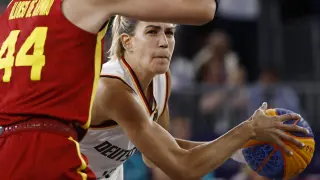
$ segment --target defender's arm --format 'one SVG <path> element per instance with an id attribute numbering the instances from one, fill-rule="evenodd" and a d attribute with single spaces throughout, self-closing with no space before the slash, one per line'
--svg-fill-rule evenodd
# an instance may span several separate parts
<path id="1" fill-rule="evenodd" d="M 143 0 L 113 0 L 115 2 L 110 10 L 111 13 L 125 16 L 130 17 L 144 21 L 172 22 L 173 23 L 184 24 L 201 25 L 206 23 L 212 20 L 215 14 L 216 6 L 216 0 L 159 0 L 155 1 Z M 105 0 L 98 0 L 101 1 L 107 1 Z"/>
<path id="2" fill-rule="evenodd" d="M 62 8 L 64 15 L 75 25 L 85 30 L 93 33 L 97 33 L 109 18 L 114 15 L 121 15 L 143 21 L 166 22 L 181 24 L 198 25 L 204 24 L 212 20 L 216 11 L 216 0 L 140 0 L 64 0 Z"/>

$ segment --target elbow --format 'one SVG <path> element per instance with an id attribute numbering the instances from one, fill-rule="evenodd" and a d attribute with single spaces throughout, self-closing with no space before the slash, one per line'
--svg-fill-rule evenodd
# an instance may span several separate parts
<path id="1" fill-rule="evenodd" d="M 184 159 L 185 160 L 179 163 L 180 164 L 178 170 L 175 172 L 178 172 L 174 178 L 172 179 L 187 180 L 197 180 L 201 179 L 203 175 L 202 175 L 200 170 L 199 172 L 199 166 L 198 166 L 191 161 L 190 160 L 190 155 L 189 157 Z"/>
<path id="2" fill-rule="evenodd" d="M 214 1 L 212 2 L 208 5 L 205 7 L 204 8 L 203 13 L 203 17 L 204 23 L 207 23 L 213 20 L 215 16 L 216 12 L 216 2 Z"/>
<path id="3" fill-rule="evenodd" d="M 199 180 L 203 177 L 196 174 L 199 174 L 192 171 L 194 170 L 188 169 L 184 171 L 181 175 L 179 179 L 184 180 Z"/>
<path id="4" fill-rule="evenodd" d="M 216 12 L 216 5 L 215 1 L 214 1 L 209 4 L 205 2 L 203 6 L 198 6 L 201 7 L 198 12 L 198 18 L 196 23 L 195 21 L 195 25 L 199 25 L 200 26 L 205 24 L 213 20 L 215 16 Z"/>
<path id="5" fill-rule="evenodd" d="M 202 176 L 199 176 L 194 173 L 193 172 L 189 170 L 189 171 L 185 173 L 183 178 L 185 179 L 183 180 L 198 180 L 202 179 Z"/>
<path id="6" fill-rule="evenodd" d="M 184 180 L 197 180 L 201 179 L 204 175 L 200 164 L 200 167 L 194 160 L 194 156 L 190 151 L 186 150 L 185 150 L 180 154 L 175 154 L 175 160 L 171 161 L 170 166 L 171 164 L 170 168 L 168 165 L 166 168 L 167 171 L 165 173 L 170 176 L 171 179 Z"/>
<path id="7" fill-rule="evenodd" d="M 176 177 L 172 179 L 187 180 L 201 180 L 203 176 L 205 176 L 207 173 L 200 167 L 202 166 L 186 165 L 188 166 L 184 166 L 180 169 L 182 169 L 179 173 L 177 177 Z M 212 170 L 214 170 L 219 167 L 217 166 L 215 166 Z"/>
<path id="8" fill-rule="evenodd" d="M 172 177 L 173 179 L 186 180 L 198 180 L 202 178 L 202 176 L 197 176 L 196 173 L 193 172 L 193 170 L 184 166 L 182 166 L 180 170 L 175 176 L 176 177 Z"/>

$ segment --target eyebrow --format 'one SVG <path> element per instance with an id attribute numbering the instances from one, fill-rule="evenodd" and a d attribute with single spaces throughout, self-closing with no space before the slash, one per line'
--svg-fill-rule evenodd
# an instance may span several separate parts
<path id="1" fill-rule="evenodd" d="M 162 29 L 162 27 L 161 26 L 149 25 L 145 27 L 148 28 L 153 28 L 158 29 Z M 164 29 L 169 30 L 167 29 L 172 30 L 173 30 L 173 31 L 177 28 L 174 26 L 172 27 L 168 27 Z"/>

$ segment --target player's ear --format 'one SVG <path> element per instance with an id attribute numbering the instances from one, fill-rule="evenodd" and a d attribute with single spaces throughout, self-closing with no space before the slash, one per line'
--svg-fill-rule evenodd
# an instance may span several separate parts
<path id="1" fill-rule="evenodd" d="M 131 36 L 125 33 L 121 34 L 121 39 L 122 45 L 126 51 L 130 51 L 132 47 L 132 43 L 131 38 L 132 40 Z"/>

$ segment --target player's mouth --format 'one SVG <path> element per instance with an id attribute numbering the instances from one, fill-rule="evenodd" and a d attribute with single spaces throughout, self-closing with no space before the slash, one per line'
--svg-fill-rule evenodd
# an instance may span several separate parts
<path id="1" fill-rule="evenodd" d="M 156 56 L 156 58 L 164 58 L 168 59 L 168 56 Z"/>
<path id="2" fill-rule="evenodd" d="M 167 59 L 169 62 L 170 57 L 167 55 L 157 55 L 159 56 L 154 56 L 154 58 L 165 59 Z"/>

